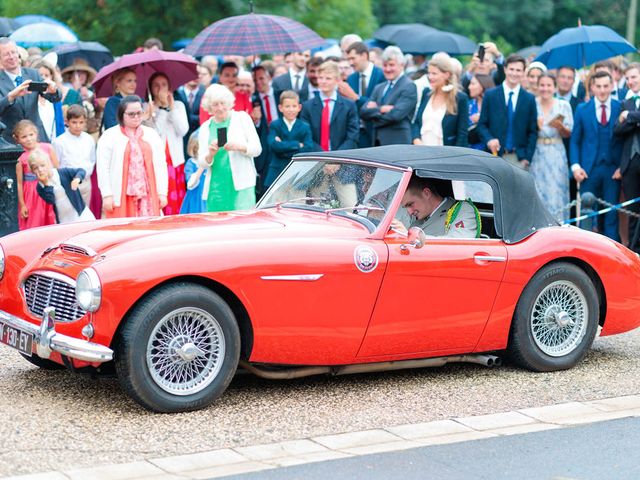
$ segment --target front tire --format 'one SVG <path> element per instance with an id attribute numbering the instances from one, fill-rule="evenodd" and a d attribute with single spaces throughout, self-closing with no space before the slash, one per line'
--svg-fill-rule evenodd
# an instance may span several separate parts
<path id="1" fill-rule="evenodd" d="M 584 358 L 593 341 L 597 330 L 599 314 L 599 302 L 597 292 L 591 280 L 583 270 L 572 264 L 563 262 L 547 265 L 536 273 L 525 288 L 517 304 L 510 334 L 508 353 L 514 362 L 527 369 L 539 372 L 562 370 L 571 368 Z"/>
<path id="2" fill-rule="evenodd" d="M 239 361 L 240 345 L 240 335 L 238 326 L 232 311 L 221 297 L 203 286 L 187 283 L 176 283 L 159 288 L 136 306 L 120 331 L 117 339 L 115 361 L 117 375 L 124 390 L 135 400 L 149 410 L 166 413 L 196 410 L 208 406 L 224 392 L 234 375 Z"/>

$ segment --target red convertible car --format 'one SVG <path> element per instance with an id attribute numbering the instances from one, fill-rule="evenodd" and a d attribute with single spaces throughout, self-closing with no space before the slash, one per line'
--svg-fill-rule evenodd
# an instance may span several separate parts
<path id="1" fill-rule="evenodd" d="M 30 362 L 42 368 L 102 372 L 115 371 L 125 391 L 145 408 L 162 413 L 205 408 L 223 393 L 238 368 L 269 378 L 290 378 L 315 374 L 336 374 L 438 365 L 453 361 L 496 362 L 503 353 L 524 368 L 539 372 L 571 368 L 584 357 L 596 334 L 609 335 L 628 331 L 640 325 L 640 261 L 638 255 L 604 236 L 557 224 L 540 202 L 530 175 L 498 158 L 474 150 L 449 147 L 391 146 L 368 149 L 300 155 L 288 166 L 254 210 L 151 218 L 110 220 L 49 226 L 0 238 L 0 341 L 18 350 Z M 391 226 L 393 218 L 408 222 L 400 201 L 412 174 L 438 181 L 444 195 L 474 199 L 482 221 L 480 238 L 427 237 L 414 227 L 407 236 Z"/>

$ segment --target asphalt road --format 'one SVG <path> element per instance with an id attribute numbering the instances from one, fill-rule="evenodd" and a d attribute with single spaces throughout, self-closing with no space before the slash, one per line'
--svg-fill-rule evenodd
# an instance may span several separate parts
<path id="1" fill-rule="evenodd" d="M 41 371 L 29 364 L 13 350 L 0 346 L 0 468 L 1 476 L 119 463 L 231 447 L 268 443 L 320 435 L 506 411 L 572 401 L 582 401 L 640 393 L 640 331 L 597 340 L 583 364 L 569 371 L 536 375 L 510 366 L 491 369 L 477 365 L 451 365 L 440 368 L 336 377 L 312 377 L 291 381 L 268 381 L 245 375 L 236 377 L 223 397 L 209 409 L 184 414 L 160 415 L 145 411 L 125 395 L 114 378 L 95 379 L 62 371 Z"/>
<path id="2" fill-rule="evenodd" d="M 640 442 L 640 418 L 626 418 L 618 420 L 548 431 L 435 446 L 308 464 L 241 475 L 222 477 L 226 480 L 323 480 L 327 478 L 357 480 L 386 480 L 390 479 L 419 480 L 629 480 L 640 479 L 640 464 L 637 447 Z"/>

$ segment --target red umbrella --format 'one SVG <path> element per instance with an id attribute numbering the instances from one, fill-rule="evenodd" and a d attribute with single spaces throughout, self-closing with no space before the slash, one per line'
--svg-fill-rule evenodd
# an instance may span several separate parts
<path id="1" fill-rule="evenodd" d="M 173 89 L 198 77 L 196 67 L 198 63 L 191 57 L 179 52 L 168 52 L 153 49 L 148 51 L 125 55 L 118 60 L 100 69 L 92 84 L 97 97 L 113 96 L 112 75 L 123 68 L 129 68 L 135 71 L 137 78 L 137 84 L 136 95 L 146 98 L 149 78 L 156 72 L 161 72 L 167 75 Z"/>
<path id="2" fill-rule="evenodd" d="M 323 45 L 325 40 L 312 30 L 297 21 L 282 16 L 251 13 L 244 15 L 225 18 L 212 24 L 199 33 L 185 49 L 185 53 L 197 56 L 212 55 L 248 55 L 268 53 L 280 53 L 302 51 Z"/>

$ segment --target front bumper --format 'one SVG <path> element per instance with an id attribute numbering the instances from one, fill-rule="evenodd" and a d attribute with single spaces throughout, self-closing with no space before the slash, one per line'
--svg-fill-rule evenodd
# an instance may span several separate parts
<path id="1" fill-rule="evenodd" d="M 0 322 L 33 335 L 36 354 L 41 358 L 49 358 L 53 350 L 68 357 L 89 362 L 101 363 L 113 360 L 113 350 L 103 345 L 95 343 L 55 332 L 55 310 L 51 307 L 47 307 L 44 312 L 42 321 L 40 326 L 35 325 L 11 314 L 0 310 Z"/>

